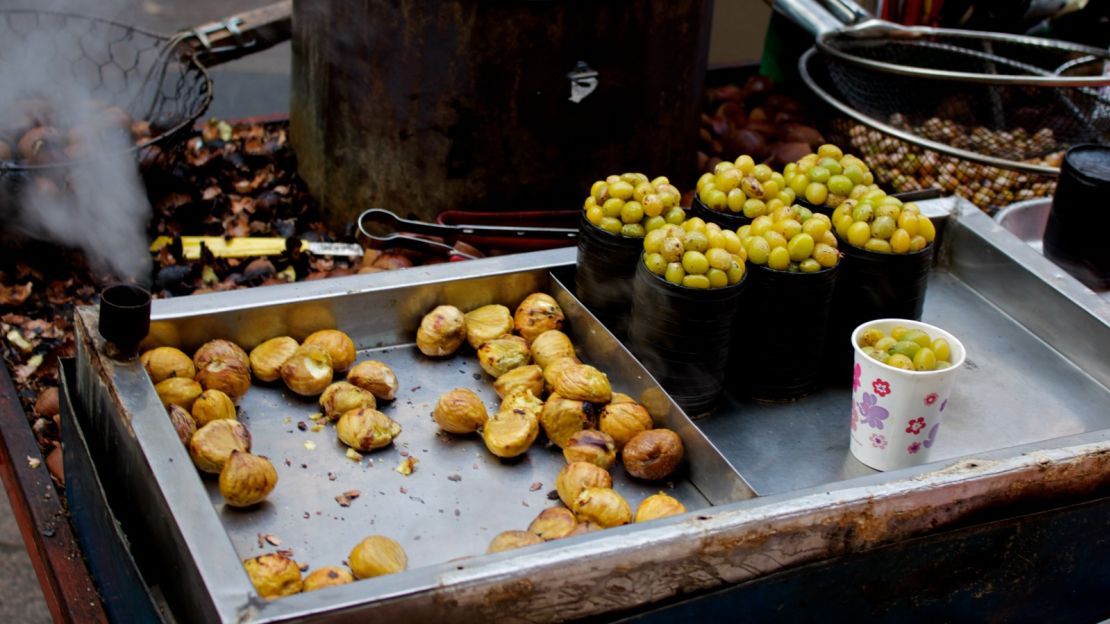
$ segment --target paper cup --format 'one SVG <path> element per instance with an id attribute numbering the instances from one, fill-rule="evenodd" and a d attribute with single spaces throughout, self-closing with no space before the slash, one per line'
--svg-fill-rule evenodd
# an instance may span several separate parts
<path id="1" fill-rule="evenodd" d="M 875 469 L 886 471 L 926 463 L 937 444 L 942 417 L 949 408 L 949 399 L 951 387 L 965 359 L 966 353 L 962 343 L 951 334 L 937 327 L 921 322 L 902 319 L 881 319 L 860 324 L 853 332 L 851 338 L 855 362 L 853 371 L 850 439 L 850 450 L 859 461 Z M 865 329 L 878 328 L 887 333 L 895 326 L 924 330 L 932 339 L 945 338 L 950 345 L 952 366 L 941 370 L 916 372 L 894 368 L 869 357 L 858 347 L 858 337 Z"/>

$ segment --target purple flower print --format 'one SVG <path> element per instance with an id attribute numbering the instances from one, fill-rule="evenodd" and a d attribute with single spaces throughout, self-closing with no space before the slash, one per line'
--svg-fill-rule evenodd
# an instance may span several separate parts
<path id="1" fill-rule="evenodd" d="M 885 397 L 891 393 L 891 387 L 888 381 L 876 378 L 872 383 L 873 391 L 881 397 Z"/>
<path id="2" fill-rule="evenodd" d="M 917 417 L 919 418 L 909 420 L 908 425 L 905 430 L 908 433 L 916 435 L 920 433 L 925 428 L 926 424 L 923 417 Z"/>
<path id="3" fill-rule="evenodd" d="M 936 393 L 929 393 L 924 399 L 924 406 L 931 406 L 937 401 L 938 397 Z"/>
<path id="4" fill-rule="evenodd" d="M 916 454 L 920 450 L 921 446 L 920 442 L 916 441 L 912 443 L 907 447 L 907 452 L 910 454 Z"/>
<path id="5" fill-rule="evenodd" d="M 946 398 L 941 404 L 939 410 L 939 412 L 943 412 L 945 409 L 947 405 L 948 401 Z"/>
<path id="6" fill-rule="evenodd" d="M 858 404 L 859 414 L 864 423 L 873 428 L 883 430 L 883 421 L 889 417 L 889 411 L 876 405 L 877 399 L 874 395 L 865 392 L 862 397 L 862 401 Z"/>
<path id="7" fill-rule="evenodd" d="M 931 428 L 927 439 L 923 443 L 926 448 L 930 448 L 934 443 L 937 432 L 939 428 L 939 422 Z"/>
<path id="8" fill-rule="evenodd" d="M 856 431 L 858 427 L 859 417 L 855 404 L 853 404 L 851 408 L 851 430 Z"/>
<path id="9" fill-rule="evenodd" d="M 861 367 L 857 362 L 854 366 L 853 381 L 853 392 L 857 392 L 861 384 Z"/>
<path id="10" fill-rule="evenodd" d="M 886 448 L 887 444 L 886 438 L 881 434 L 872 433 L 869 438 L 872 446 L 881 450 Z"/>

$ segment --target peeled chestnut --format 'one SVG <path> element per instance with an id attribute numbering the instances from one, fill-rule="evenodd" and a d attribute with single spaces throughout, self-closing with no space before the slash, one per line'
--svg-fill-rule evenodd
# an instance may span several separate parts
<path id="1" fill-rule="evenodd" d="M 233 451 L 249 451 L 251 447 L 251 436 L 244 424 L 233 420 L 221 419 L 212 421 L 197 430 L 189 441 L 189 452 L 197 468 L 205 472 L 216 474 L 220 473 L 230 457 Z"/>
<path id="2" fill-rule="evenodd" d="M 614 490 L 608 487 L 587 487 L 579 493 L 572 506 L 574 512 L 579 521 L 586 521 L 593 522 L 605 528 L 627 524 L 632 521 L 632 513 L 630 507 L 623 497 Z"/>
<path id="3" fill-rule="evenodd" d="M 676 499 L 661 492 L 660 493 L 650 496 L 640 503 L 635 513 L 634 522 L 643 522 L 655 519 L 676 515 L 683 513 L 687 511 L 684 505 Z"/>
<path id="4" fill-rule="evenodd" d="M 294 354 L 299 346 L 296 340 L 288 336 L 281 336 L 264 341 L 252 350 L 249 355 L 249 360 L 252 371 L 259 380 L 266 382 L 276 381 L 281 378 L 280 368 L 285 361 Z"/>
<path id="5" fill-rule="evenodd" d="M 329 352 L 321 346 L 312 344 L 303 344 L 283 363 L 280 369 L 281 376 L 287 387 L 294 392 L 303 396 L 314 396 L 322 393 L 332 381 L 333 373 Z"/>
<path id="6" fill-rule="evenodd" d="M 371 408 L 361 408 L 346 412 L 339 419 L 336 426 L 337 435 L 340 441 L 357 451 L 369 451 L 389 445 L 402 429 L 400 425 L 381 412 Z"/>
<path id="7" fill-rule="evenodd" d="M 203 391 L 193 404 L 191 414 L 197 425 L 202 426 L 214 420 L 223 419 L 237 420 L 236 405 L 227 394 L 217 389 L 210 389 Z"/>
<path id="8" fill-rule="evenodd" d="M 564 367 L 555 374 L 552 381 L 553 391 L 565 398 L 596 403 L 606 403 L 610 401 L 612 394 L 610 383 L 606 375 L 592 366 L 583 364 L 577 364 Z"/>
<path id="9" fill-rule="evenodd" d="M 181 440 L 186 446 L 196 430 L 196 424 L 191 415 L 183 408 L 177 405 L 170 405 L 167 410 L 171 422 L 178 436 Z"/>
<path id="10" fill-rule="evenodd" d="M 578 495 L 585 487 L 612 487 L 612 476 L 605 470 L 593 464 L 584 462 L 574 462 L 564 466 L 556 478 L 556 490 L 563 503 L 571 508 Z"/>
<path id="11" fill-rule="evenodd" d="M 143 353 L 140 357 L 140 361 L 146 370 L 153 384 L 157 384 L 166 379 L 173 377 L 195 378 L 196 370 L 192 360 L 181 350 L 171 347 L 157 347 Z"/>
<path id="12" fill-rule="evenodd" d="M 189 410 L 204 390 L 199 383 L 192 379 L 184 377 L 170 377 L 155 385 L 155 390 L 164 406 L 177 405 Z"/>
<path id="13" fill-rule="evenodd" d="M 649 412 L 637 403 L 611 403 L 602 409 L 599 421 L 599 429 L 613 437 L 619 451 L 629 440 L 638 433 L 651 429 L 654 424 Z"/>
<path id="14" fill-rule="evenodd" d="M 549 440 L 561 448 L 565 447 L 569 439 L 575 434 L 596 422 L 593 405 L 586 402 L 563 398 L 556 393 L 552 393 L 544 404 L 540 417 L 540 422 Z"/>
<path id="15" fill-rule="evenodd" d="M 348 559 L 348 563 L 355 577 L 361 579 L 375 577 L 404 571 L 407 567 L 407 555 L 399 543 L 388 537 L 380 535 L 373 535 L 364 539 L 351 550 Z"/>
<path id="16" fill-rule="evenodd" d="M 538 419 L 525 409 L 512 409 L 502 410 L 487 420 L 482 430 L 483 439 L 489 451 L 498 457 L 507 458 L 516 457 L 526 452 L 535 440 L 539 432 Z"/>
<path id="17" fill-rule="evenodd" d="M 540 396 L 544 389 L 544 381 L 541 367 L 533 364 L 519 367 L 505 373 L 495 380 L 493 386 L 498 395 L 503 398 L 509 395 L 529 390 L 533 395 Z"/>
<path id="18" fill-rule="evenodd" d="M 542 543 L 544 540 L 535 534 L 527 531 L 512 530 L 500 533 L 491 540 L 486 552 L 490 554 L 514 549 Z"/>
<path id="19" fill-rule="evenodd" d="M 622 460 L 628 473 L 636 478 L 655 480 L 666 478 L 678 467 L 684 457 L 684 448 L 681 438 L 673 431 L 661 428 L 641 432 L 632 437 L 624 446 L 621 453 Z"/>
<path id="20" fill-rule="evenodd" d="M 293 560 L 283 555 L 274 553 L 263 555 L 243 561 L 244 567 L 257 592 L 264 598 L 271 599 L 294 594 L 300 592 L 302 588 L 302 578 L 298 564 Z"/>
<path id="21" fill-rule="evenodd" d="M 531 356 L 528 345 L 522 337 L 507 335 L 483 343 L 478 349 L 477 353 L 480 365 L 487 373 L 496 378 L 518 367 L 528 364 Z"/>
<path id="22" fill-rule="evenodd" d="M 553 387 L 555 378 L 565 369 L 573 365 L 582 363 L 575 357 L 565 357 L 554 361 L 545 366 L 543 372 L 545 383 L 545 389 L 550 392 L 554 392 Z"/>
<path id="23" fill-rule="evenodd" d="M 532 342 L 530 346 L 533 361 L 544 369 L 550 364 L 562 358 L 574 358 L 576 354 L 574 347 L 569 337 L 561 331 L 553 329 L 539 334 Z"/>
<path id="24" fill-rule="evenodd" d="M 213 340 L 202 346 L 193 357 L 197 372 L 196 379 L 205 389 L 218 389 L 233 398 L 240 397 L 249 390 L 251 380 L 249 359 L 246 353 L 235 344 L 225 340 Z"/>
<path id="25" fill-rule="evenodd" d="M 512 314 L 508 308 L 502 305 L 492 304 L 474 309 L 464 315 L 465 319 L 466 339 L 471 346 L 476 349 L 483 343 L 506 334 L 511 334 L 514 328 Z"/>
<path id="26" fill-rule="evenodd" d="M 480 397 L 471 390 L 463 388 L 457 388 L 440 396 L 433 413 L 433 418 L 441 429 L 450 433 L 460 434 L 473 433 L 486 423 L 488 419 L 488 414 L 485 406 Z"/>
<path id="27" fill-rule="evenodd" d="M 325 566 L 314 570 L 304 578 L 302 591 L 307 592 L 313 591 L 329 587 L 350 583 L 354 581 L 354 577 L 349 571 L 344 568 L 336 566 Z"/>
<path id="28" fill-rule="evenodd" d="M 544 510 L 529 524 L 528 531 L 546 541 L 560 539 L 573 533 L 578 524 L 573 513 L 564 507 L 552 507 Z"/>
<path id="29" fill-rule="evenodd" d="M 449 355 L 455 352 L 467 337 L 465 317 L 459 308 L 448 305 L 440 305 L 422 318 L 416 337 L 416 344 L 419 350 L 426 355 L 435 357 Z"/>
<path id="30" fill-rule="evenodd" d="M 331 383 L 320 396 L 319 403 L 324 414 L 332 421 L 338 420 L 342 414 L 353 409 L 364 408 L 376 409 L 376 399 L 372 393 L 345 381 Z"/>
<path id="31" fill-rule="evenodd" d="M 377 399 L 389 401 L 394 399 L 399 385 L 394 371 L 387 365 L 378 361 L 368 360 L 356 364 L 347 374 L 347 381 L 372 393 Z"/>
<path id="32" fill-rule="evenodd" d="M 499 411 L 511 411 L 529 418 L 534 421 L 538 422 L 544 403 L 539 399 L 534 396 L 530 390 L 525 390 L 508 395 L 504 398 L 500 406 Z"/>
<path id="33" fill-rule="evenodd" d="M 356 359 L 356 348 L 352 339 L 344 332 L 333 329 L 325 329 L 313 333 L 306 337 L 303 344 L 313 344 L 324 348 L 328 353 L 331 359 L 331 366 L 334 371 L 339 372 L 347 371 Z"/>
<path id="34" fill-rule="evenodd" d="M 602 530 L 605 528 L 592 521 L 579 521 L 575 528 L 568 537 L 580 535 Z"/>
<path id="35" fill-rule="evenodd" d="M 258 503 L 265 499 L 277 484 L 278 478 L 276 470 L 270 461 L 266 458 L 237 450 L 233 450 L 220 473 L 218 485 L 226 504 L 235 507 L 247 507 Z"/>
<path id="36" fill-rule="evenodd" d="M 562 447 L 564 456 L 568 463 L 579 462 L 588 462 L 606 470 L 611 468 L 616 459 L 616 444 L 612 437 L 604 432 L 591 429 L 584 429 L 571 435 Z"/>
<path id="37" fill-rule="evenodd" d="M 557 302 L 549 295 L 542 293 L 534 293 L 526 297 L 517 308 L 514 317 L 514 323 L 517 330 L 526 341 L 530 342 L 536 337 L 546 331 L 554 329 L 561 329 L 565 318 L 563 312 Z"/>

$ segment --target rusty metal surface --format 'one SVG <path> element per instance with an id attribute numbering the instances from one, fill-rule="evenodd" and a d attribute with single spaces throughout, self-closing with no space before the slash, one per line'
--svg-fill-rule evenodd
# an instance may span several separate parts
<path id="1" fill-rule="evenodd" d="M 228 621 L 314 621 L 361 622 L 373 616 L 444 621 L 559 621 L 633 609 L 683 594 L 725 587 L 790 567 L 872 548 L 974 521 L 985 514 L 1094 496 L 1110 487 L 1110 428 L 1097 417 L 1054 435 L 1044 429 L 1036 441 L 1000 434 L 994 444 L 966 450 L 965 455 L 914 468 L 879 474 L 825 474 L 808 487 L 798 482 L 774 494 L 721 505 L 646 525 L 622 527 L 534 548 L 421 567 L 399 574 L 264 603 L 250 597 L 241 571 L 222 569 L 220 561 L 233 567 L 234 549 L 222 534 L 213 534 L 191 553 L 205 571 L 197 581 L 214 592 L 196 591 L 196 599 L 218 607 L 210 619 Z M 947 223 L 940 278 L 953 316 L 971 300 L 978 306 L 996 306 L 996 317 L 975 306 L 963 312 L 982 317 L 970 326 L 980 332 L 1003 331 L 1002 345 L 1017 335 L 1026 347 L 1044 339 L 1063 379 L 1069 370 L 1094 410 L 1105 404 L 1107 360 L 1090 360 L 1091 350 L 1106 341 L 1110 316 L 1074 291 L 1070 282 L 1055 279 L 1042 258 L 1017 240 L 1018 250 L 996 242 L 993 222 L 960 212 Z M 519 263 L 566 264 L 567 249 L 511 257 L 517 268 L 481 261 L 302 285 L 245 291 L 244 299 L 211 295 L 186 298 L 175 312 L 158 316 L 177 329 L 184 344 L 203 339 L 203 332 L 184 321 L 203 312 L 205 333 L 288 321 L 288 317 L 268 315 L 268 307 L 289 305 L 323 315 L 362 312 L 357 327 L 368 337 L 378 331 L 384 346 L 412 334 L 415 315 L 446 295 L 476 298 L 475 284 L 517 276 L 531 287 L 540 282 Z M 99 390 L 121 411 L 124 423 L 141 436 L 151 426 L 163 437 L 172 435 L 167 423 L 155 426 L 135 416 L 150 408 L 127 397 L 138 387 L 119 387 L 119 378 L 143 379 L 134 366 L 105 371 L 117 384 Z M 160 500 L 180 525 L 220 527 L 210 506 L 177 500 L 204 491 L 199 484 Z M 408 310 L 405 323 L 389 313 L 343 306 L 348 294 L 365 292 L 370 284 L 383 289 L 406 287 L 420 295 L 397 298 L 384 309 Z M 711 440 L 739 465 L 744 463 L 727 437 L 739 433 L 726 427 L 710 433 Z M 1084 331 L 1052 326 L 1052 318 L 1027 322 L 1031 310 L 1042 306 Z M 776 469 L 786 473 L 812 460 L 812 451 L 783 455 Z M 1008 426 L 1015 406 L 973 415 Z M 1013 309 L 1020 292 L 1034 293 L 1043 300 L 1029 308 Z M 969 377 L 973 388 L 994 382 L 995 376 Z M 992 285 L 984 266 L 1006 282 Z M 1022 377 L 1028 373 L 1003 368 L 994 372 Z M 1044 338 L 1063 335 L 1058 344 Z M 221 576 L 227 584 L 212 585 Z"/>

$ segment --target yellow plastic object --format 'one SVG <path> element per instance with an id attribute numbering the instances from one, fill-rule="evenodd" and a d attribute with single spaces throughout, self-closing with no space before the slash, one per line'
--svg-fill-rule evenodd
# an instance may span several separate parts
<path id="1" fill-rule="evenodd" d="M 237 258 L 280 255 L 286 251 L 287 239 L 274 237 L 240 237 L 228 238 L 216 236 L 181 236 L 183 252 L 186 259 L 195 260 L 201 258 L 201 245 L 205 245 L 216 257 L 233 257 Z M 301 240 L 301 250 L 320 255 L 333 255 L 354 256 L 362 254 L 361 247 L 356 244 L 332 243 L 313 243 Z M 150 247 L 150 252 L 157 252 L 174 240 L 170 237 L 162 236 L 155 239 Z"/>

